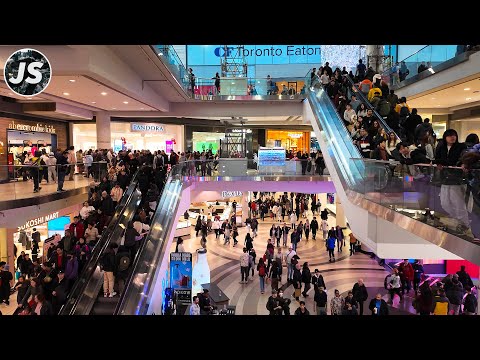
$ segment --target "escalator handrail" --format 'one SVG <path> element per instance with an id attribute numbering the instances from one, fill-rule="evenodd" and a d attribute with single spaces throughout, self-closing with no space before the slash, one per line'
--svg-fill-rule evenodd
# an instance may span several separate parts
<path id="1" fill-rule="evenodd" d="M 337 117 L 338 123 L 341 129 L 345 132 L 346 136 L 343 140 L 347 139 L 348 137 L 348 141 L 352 143 L 353 151 L 355 152 L 355 156 L 360 158 L 362 156 L 357 146 L 353 144 L 353 140 L 351 135 L 344 123 L 343 118 L 338 112 L 333 102 L 323 89 L 317 90 L 324 92 L 323 97 L 328 99 L 329 102 Z M 316 97 L 318 91 L 312 90 L 311 91 L 308 87 L 306 92 L 312 107 L 313 100 L 309 97 Z M 357 169 L 361 175 L 362 171 L 359 169 Z M 327 128 L 322 130 L 327 131 Z M 343 179 L 344 182 L 348 179 Z M 349 155 L 354 155 L 353 153 Z M 344 167 L 343 165 L 342 163 L 342 167 Z M 313 111 L 313 106 L 312 109 Z M 340 162 L 339 165 L 340 167 Z"/>
<path id="2" fill-rule="evenodd" d="M 134 175 L 130 184 L 116 208 L 114 216 L 98 241 L 95 246 L 89 260 L 76 280 L 74 285 L 69 293 L 65 303 L 58 314 L 66 315 L 67 307 L 68 303 L 70 310 L 67 312 L 71 313 L 76 307 L 80 298 L 80 296 L 83 292 L 98 263 L 100 257 L 103 253 L 110 242 L 110 239 L 113 233 L 113 229 L 117 227 L 123 216 L 121 216 L 127 207 L 131 200 L 138 183 L 137 178 L 139 172 L 139 168 Z"/>
<path id="3" fill-rule="evenodd" d="M 161 202 L 162 196 L 169 186 L 173 181 L 176 176 L 177 171 L 182 168 L 184 164 L 182 163 L 176 165 L 172 168 L 168 177 L 165 182 L 162 192 L 159 197 L 159 203 L 157 204 L 157 208 L 153 217 L 149 232 L 146 236 L 136 254 L 132 265 L 131 270 L 125 282 L 124 291 L 120 294 L 120 298 L 115 309 L 114 314 L 119 314 L 121 310 L 124 306 L 127 299 L 128 291 L 131 285 L 140 261 L 141 255 L 144 251 L 148 243 L 154 229 L 154 221 L 157 217 L 156 215 L 157 211 L 161 212 L 164 204 L 165 203 Z M 166 229 L 165 234 L 170 234 L 172 225 L 169 229 Z M 165 241 L 163 241 L 160 247 L 160 252 L 162 251 Z M 183 181 L 180 177 L 181 186 L 183 187 Z M 153 279 L 149 281 L 153 284 Z M 177 201 L 177 206 L 180 201 Z M 164 236 L 164 240 L 166 239 L 166 236 Z M 166 200 L 166 197 L 163 199 Z"/>

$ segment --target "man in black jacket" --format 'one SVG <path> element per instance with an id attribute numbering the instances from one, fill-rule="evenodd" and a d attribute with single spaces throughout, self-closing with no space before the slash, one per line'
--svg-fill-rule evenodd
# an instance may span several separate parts
<path id="1" fill-rule="evenodd" d="M 63 304 L 65 304 L 68 293 L 68 281 L 65 277 L 64 270 L 59 270 L 57 274 L 58 278 L 58 282 L 52 294 L 52 303 L 54 314 L 58 314 Z"/>
<path id="2" fill-rule="evenodd" d="M 9 305 L 10 289 L 12 285 L 11 283 L 13 279 L 13 275 L 9 271 L 5 270 L 6 266 L 6 262 L 2 261 L 1 263 L 0 261 L 0 305 L 3 301 L 6 305 Z"/>
<path id="3" fill-rule="evenodd" d="M 312 237 L 314 241 L 316 237 L 316 233 L 319 227 L 318 223 L 315 216 L 313 219 L 310 224 L 310 228 L 312 232 Z"/>
<path id="4" fill-rule="evenodd" d="M 103 191 L 101 195 L 102 199 L 100 206 L 98 210 L 101 215 L 100 221 L 99 230 L 102 231 L 104 226 L 108 226 L 109 223 L 114 213 L 115 209 L 112 198 L 110 196 L 106 191 Z"/>
<path id="5" fill-rule="evenodd" d="M 57 188 L 57 192 L 63 192 L 63 186 L 66 173 L 68 166 L 68 150 L 65 150 L 62 155 L 57 158 L 57 165 L 56 163 L 58 181 Z"/>
<path id="6" fill-rule="evenodd" d="M 403 164 L 411 165 L 423 163 L 421 164 L 428 164 L 432 162 L 427 158 L 425 148 L 417 148 L 410 146 L 402 141 L 401 143 L 397 144 L 396 148 L 401 155 L 399 161 Z"/>
<path id="7" fill-rule="evenodd" d="M 267 302 L 266 307 L 269 312 L 269 315 L 282 315 L 282 310 L 283 312 L 282 306 L 280 302 L 280 300 L 277 295 L 277 291 L 273 289 L 272 293 Z"/>
<path id="8" fill-rule="evenodd" d="M 358 282 L 354 284 L 352 291 L 353 293 L 353 298 L 358 302 L 360 310 L 360 315 L 363 315 L 363 304 L 368 298 L 368 293 L 366 288 L 363 282 L 363 279 L 358 279 Z"/>
<path id="9" fill-rule="evenodd" d="M 464 180 L 464 174 L 462 168 L 444 168 L 447 167 L 458 167 L 460 164 L 460 158 L 463 152 L 466 148 L 466 144 L 458 142 L 458 133 L 453 129 L 449 129 L 444 132 L 442 142 L 438 144 L 435 154 L 435 161 L 440 171 L 441 184 L 440 195 L 440 203 L 445 212 L 453 219 L 457 219 L 457 226 L 455 230 L 460 236 L 464 235 L 473 238 L 473 234 L 470 228 L 470 223 L 466 206 L 465 199 L 466 184 Z"/>

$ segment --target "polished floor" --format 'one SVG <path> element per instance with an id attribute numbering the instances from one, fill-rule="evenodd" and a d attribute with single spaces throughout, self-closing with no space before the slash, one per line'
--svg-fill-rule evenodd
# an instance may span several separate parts
<path id="1" fill-rule="evenodd" d="M 5 201 L 29 198 L 42 196 L 53 193 L 56 193 L 57 189 L 57 183 L 53 182 L 47 183 L 44 179 L 40 185 L 41 189 L 38 193 L 33 193 L 34 181 L 24 181 L 21 179 L 18 181 L 13 181 L 6 183 L 0 184 L 0 201 Z M 71 190 L 87 186 L 93 181 L 92 177 L 88 179 L 81 175 L 75 175 L 73 181 L 69 181 L 67 176 L 64 183 L 63 190 Z"/>
<path id="2" fill-rule="evenodd" d="M 316 268 L 321 272 L 326 284 L 329 302 L 337 288 L 344 298 L 359 278 L 363 279 L 369 294 L 369 299 L 365 304 L 365 310 L 364 315 L 369 315 L 368 303 L 379 291 L 383 297 L 387 301 L 389 297 L 384 287 L 384 279 L 388 272 L 374 260 L 359 252 L 350 257 L 348 248 L 344 248 L 342 252 L 336 252 L 336 262 L 330 264 L 323 240 L 318 240 L 317 232 L 317 240 L 301 241 L 297 249 L 301 264 L 307 261 L 312 274 Z M 247 228 L 242 226 L 239 230 L 239 244 L 233 248 L 233 241 L 228 245 L 223 245 L 223 235 L 219 240 L 215 240 L 215 234 L 210 234 L 207 238 L 207 253 L 211 274 L 211 282 L 216 283 L 230 299 L 230 305 L 236 305 L 236 315 L 267 315 L 266 303 L 271 293 L 270 283 L 266 287 L 265 294 L 261 294 L 257 271 L 248 284 L 240 284 L 241 277 L 239 261 Z M 268 219 L 264 222 L 260 221 L 258 237 L 254 239 L 254 245 L 257 255 L 257 259 L 265 252 L 272 220 Z M 412 299 L 407 297 L 401 304 L 395 303 L 390 314 L 413 314 L 414 310 L 411 306 Z M 190 238 L 184 238 L 184 244 L 187 251 L 194 253 L 193 261 L 196 261 L 195 251 L 200 248 L 200 236 L 196 237 L 192 226 L 192 233 Z M 305 301 L 307 309 L 312 313 L 314 305 L 313 297 L 314 293 L 313 288 L 309 290 L 308 298 L 299 297 Z M 291 297 L 294 288 L 283 283 L 284 297 Z M 294 300 L 290 306 L 292 315 L 299 305 Z M 336 226 L 334 216 L 329 216 L 328 222 L 330 226 Z M 282 280 L 286 279 L 286 266 L 283 270 Z M 174 251 L 175 242 L 170 250 Z M 330 305 L 327 311 L 330 315 Z M 281 248 L 285 252 L 288 248 Z M 309 218 L 312 218 L 310 210 Z M 413 292 L 409 293 L 413 296 Z"/>

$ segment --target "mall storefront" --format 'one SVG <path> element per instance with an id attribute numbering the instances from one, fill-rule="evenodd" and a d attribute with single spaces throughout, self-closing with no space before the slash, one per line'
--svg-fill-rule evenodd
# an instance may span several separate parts
<path id="1" fill-rule="evenodd" d="M 164 150 L 168 153 L 172 150 L 176 151 L 183 150 L 184 138 L 184 125 L 176 125 L 156 123 L 130 122 L 117 122 L 111 121 L 111 147 L 116 152 L 123 149 L 143 150 L 144 149 L 153 152 L 159 150 Z M 96 124 L 92 123 L 84 124 L 77 123 L 73 125 L 73 144 L 76 149 L 88 150 L 97 148 L 97 135 Z"/>
<path id="2" fill-rule="evenodd" d="M 0 165 L 21 165 L 20 155 L 25 151 L 30 155 L 33 151 L 45 149 L 47 153 L 54 151 L 58 148 L 66 149 L 67 143 L 68 124 L 63 122 L 59 122 L 42 119 L 38 121 L 34 121 L 15 118 L 0 117 Z M 0 169 L 0 181 L 5 181 L 18 178 L 18 169 L 12 166 Z"/>
<path id="3" fill-rule="evenodd" d="M 40 233 L 40 238 L 39 249 L 37 257 L 41 262 L 46 260 L 45 258 L 48 248 L 53 245 L 64 236 L 65 230 L 73 221 L 73 217 L 79 214 L 82 204 L 78 204 L 57 211 L 49 212 L 25 221 L 21 223 L 13 224 L 11 228 L 0 228 L 0 253 L 1 261 L 5 261 L 9 264 L 11 273 L 14 273 L 15 264 L 17 256 L 23 251 L 27 254 L 31 255 L 32 251 L 32 234 L 36 231 Z"/>
<path id="4" fill-rule="evenodd" d="M 277 147 L 283 147 L 287 151 L 291 150 L 295 153 L 299 151 L 304 152 L 310 152 L 310 139 L 311 133 L 310 131 L 290 130 L 266 130 L 266 146 L 270 148 Z"/>

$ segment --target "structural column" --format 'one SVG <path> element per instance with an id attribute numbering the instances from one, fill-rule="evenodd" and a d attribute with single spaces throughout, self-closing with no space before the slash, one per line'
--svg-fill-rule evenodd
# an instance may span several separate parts
<path id="1" fill-rule="evenodd" d="M 96 123 L 97 145 L 97 149 L 109 149 L 112 147 L 111 140 L 111 121 L 110 116 L 105 112 L 96 112 Z"/>
<path id="2" fill-rule="evenodd" d="M 341 227 L 346 227 L 346 219 L 343 207 L 340 201 L 338 194 L 335 194 L 336 210 L 336 225 L 340 226 Z"/>

